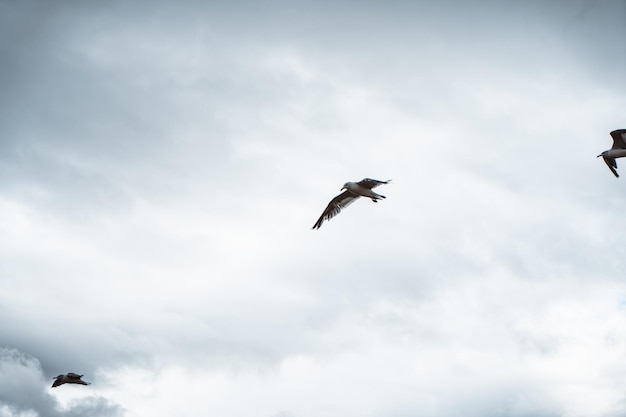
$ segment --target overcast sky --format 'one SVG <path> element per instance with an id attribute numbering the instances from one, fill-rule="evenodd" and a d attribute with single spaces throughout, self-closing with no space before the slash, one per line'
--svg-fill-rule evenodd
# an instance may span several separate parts
<path id="1" fill-rule="evenodd" d="M 0 1 L 0 417 L 136 417 L 209 416 L 232 417 L 471 417 L 520 416 L 616 417 L 626 415 L 626 162 L 618 161 L 623 178 L 616 179 L 597 155 L 611 146 L 610 130 L 626 127 L 626 1 L 219 1 Z M 389 198 L 376 204 L 359 200 L 314 232 L 310 228 L 344 183 L 368 177 L 394 180 L 376 190 Z M 53 376 L 71 371 L 93 385 L 50 388 Z"/>

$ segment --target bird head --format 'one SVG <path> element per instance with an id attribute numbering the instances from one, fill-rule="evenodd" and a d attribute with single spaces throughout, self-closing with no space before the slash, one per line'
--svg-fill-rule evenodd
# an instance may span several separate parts
<path id="1" fill-rule="evenodd" d="M 597 157 L 605 156 L 608 152 L 609 151 L 605 151 L 603 152 L 599 155 Z"/>
<path id="2" fill-rule="evenodd" d="M 342 190 L 346 189 L 347 190 L 349 189 L 350 185 L 355 184 L 351 182 L 346 182 L 341 189 Z"/>

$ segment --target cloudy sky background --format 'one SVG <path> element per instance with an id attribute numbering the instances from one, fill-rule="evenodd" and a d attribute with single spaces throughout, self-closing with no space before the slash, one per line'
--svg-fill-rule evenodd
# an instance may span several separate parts
<path id="1" fill-rule="evenodd" d="M 615 179 L 597 154 L 611 146 L 610 130 L 626 127 L 626 1 L 536 1 L 344 2 L 318 1 L 144 2 L 0 1 L 0 374 L 0 417 L 101 416 L 348 417 L 623 416 L 626 412 L 626 233 L 626 178 Z M 310 227 L 344 182 L 365 177 L 394 180 L 377 190 L 389 198 L 376 205 L 360 200 L 315 232 Z M 94 385 L 49 388 L 54 375 L 78 372 Z"/>

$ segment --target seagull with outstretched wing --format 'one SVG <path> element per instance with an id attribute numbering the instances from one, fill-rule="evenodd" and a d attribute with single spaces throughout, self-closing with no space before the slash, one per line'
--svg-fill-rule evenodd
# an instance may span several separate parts
<path id="1" fill-rule="evenodd" d="M 83 375 L 76 374 L 76 373 L 71 372 L 65 375 L 62 374 L 55 377 L 55 381 L 53 382 L 52 387 L 56 387 L 65 383 L 74 384 L 89 385 L 92 383 L 86 382 L 81 379 Z"/>
<path id="2" fill-rule="evenodd" d="M 616 170 L 617 168 L 617 164 L 615 159 L 626 156 L 626 129 L 619 129 L 609 132 L 613 140 L 613 145 L 611 149 L 606 151 L 602 152 L 598 157 L 602 156 L 604 161 L 611 171 L 616 177 L 620 177 Z"/>
<path id="3" fill-rule="evenodd" d="M 385 199 L 385 196 L 375 193 L 372 189 L 382 184 L 386 184 L 392 180 L 384 181 L 366 178 L 358 182 L 348 182 L 340 189 L 345 191 L 332 199 L 320 217 L 311 229 L 319 229 L 321 226 L 324 220 L 328 220 L 334 217 L 343 209 L 360 197 L 365 197 L 370 198 L 373 202 L 377 202 L 380 199 Z"/>

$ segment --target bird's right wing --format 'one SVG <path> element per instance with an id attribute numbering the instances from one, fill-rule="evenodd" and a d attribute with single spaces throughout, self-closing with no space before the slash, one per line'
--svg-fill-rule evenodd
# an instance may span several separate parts
<path id="1" fill-rule="evenodd" d="M 382 181 L 369 178 L 364 178 L 364 179 L 358 182 L 357 184 L 362 187 L 370 189 L 374 188 L 382 184 L 386 184 L 390 182 L 391 180 L 386 181 Z"/>
<path id="2" fill-rule="evenodd" d="M 617 166 L 616 160 L 612 158 L 604 157 L 603 155 L 603 159 L 604 161 L 611 171 L 615 176 L 615 177 L 619 177 L 619 175 L 616 170 Z"/>
<path id="3" fill-rule="evenodd" d="M 53 383 L 51 387 L 56 387 L 63 384 L 64 382 L 59 378 L 60 379 L 56 379 Z"/>
<path id="4" fill-rule="evenodd" d="M 347 190 L 332 199 L 320 217 L 311 229 L 319 229 L 321 226 L 324 220 L 328 220 L 339 214 L 342 209 L 346 207 L 360 197 L 354 194 Z"/>
<path id="5" fill-rule="evenodd" d="M 610 134 L 613 140 L 613 145 L 611 149 L 626 149 L 626 129 L 620 129 L 610 132 Z"/>

